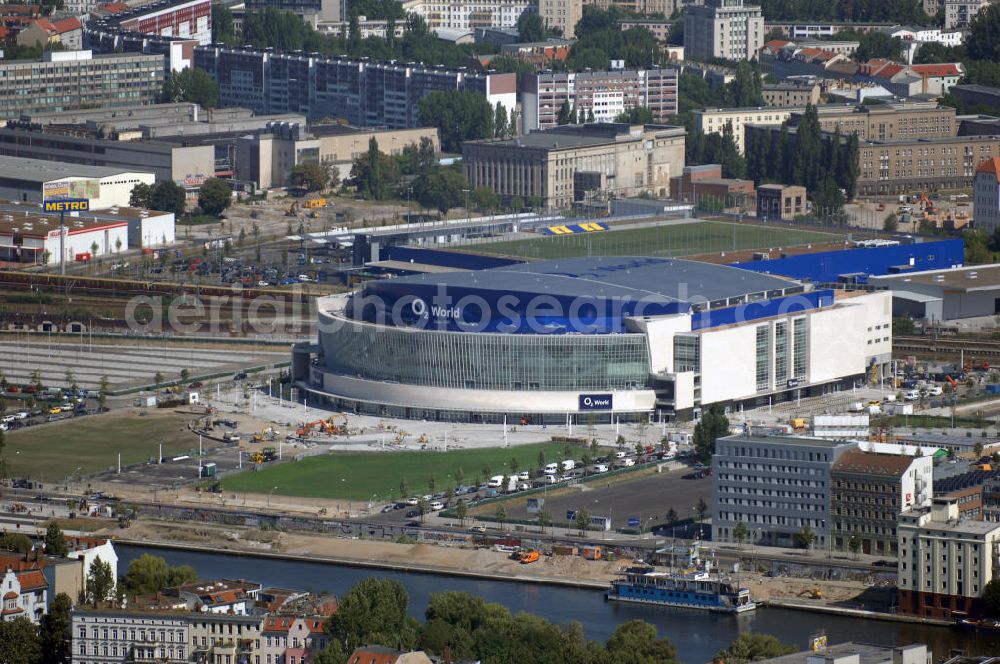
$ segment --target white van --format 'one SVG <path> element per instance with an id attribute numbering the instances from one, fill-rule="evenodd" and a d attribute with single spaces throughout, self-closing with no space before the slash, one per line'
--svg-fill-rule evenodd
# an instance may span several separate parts
<path id="1" fill-rule="evenodd" d="M 487 484 L 487 488 L 500 488 L 504 484 L 505 476 L 503 475 L 498 475 L 490 478 Z"/>
<path id="2" fill-rule="evenodd" d="M 574 469 L 577 463 L 573 460 L 565 460 L 561 462 L 561 467 L 563 471 L 568 471 Z"/>
<path id="3" fill-rule="evenodd" d="M 608 472 L 609 468 L 606 464 L 595 464 L 593 469 L 595 473 L 601 473 Z"/>
<path id="4" fill-rule="evenodd" d="M 920 393 L 916 390 L 909 390 L 904 396 L 905 401 L 916 401 L 920 399 Z"/>
<path id="5" fill-rule="evenodd" d="M 527 471 L 521 471 L 518 475 L 518 480 L 521 481 L 529 481 L 530 479 L 530 473 Z"/>
<path id="6" fill-rule="evenodd" d="M 615 457 L 619 459 L 622 459 L 626 457 L 626 452 L 622 450 L 619 450 L 615 452 Z"/>
<path id="7" fill-rule="evenodd" d="M 556 475 L 559 471 L 559 463 L 550 463 L 545 466 L 544 470 L 544 474 L 551 476 Z"/>
<path id="8" fill-rule="evenodd" d="M 934 385 L 927 388 L 927 394 L 930 396 L 940 396 L 943 394 L 943 390 L 941 386 L 938 385 Z"/>

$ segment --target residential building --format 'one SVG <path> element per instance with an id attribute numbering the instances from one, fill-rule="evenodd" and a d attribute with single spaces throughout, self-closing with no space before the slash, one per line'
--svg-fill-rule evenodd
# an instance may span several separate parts
<path id="1" fill-rule="evenodd" d="M 548 209 L 565 209 L 589 195 L 613 197 L 631 196 L 646 192 L 659 196 L 667 196 L 671 176 L 681 171 L 684 161 L 685 130 L 679 127 L 614 123 L 597 123 L 584 125 L 568 125 L 511 139 L 467 141 L 463 144 L 463 164 L 471 187 L 487 187 L 505 199 L 538 197 Z"/>
<path id="2" fill-rule="evenodd" d="M 302 617 L 291 615 L 274 615 L 264 617 L 260 635 L 260 651 L 263 662 L 290 662 L 294 659 L 300 662 L 306 662 L 307 653 L 317 652 L 326 648 L 330 638 L 325 633 L 323 619 L 316 617 Z"/>
<path id="3" fill-rule="evenodd" d="M 963 476 L 947 478 L 937 484 L 945 485 L 940 489 L 935 484 L 935 496 L 947 500 L 953 501 L 957 504 L 959 520 L 984 520 L 984 482 L 970 482 Z"/>
<path id="4" fill-rule="evenodd" d="M 114 585 L 117 585 L 118 575 L 118 556 L 111 539 L 80 536 L 66 537 L 68 551 L 67 558 L 82 561 L 82 572 L 84 580 L 89 578 L 92 566 L 95 562 L 100 561 L 107 565 L 110 569 Z M 139 247 L 154 246 L 159 243 L 153 241 L 148 243 L 132 242 L 131 224 L 130 223 L 129 245 Z M 170 243 L 173 239 L 174 215 L 169 212 Z M 139 217 L 137 213 L 136 218 L 136 225 L 138 226 Z M 153 217 L 157 216 L 154 212 Z"/>
<path id="5" fill-rule="evenodd" d="M 882 140 L 951 137 L 956 135 L 958 126 L 955 109 L 932 102 L 899 102 L 875 105 L 853 104 L 834 104 L 818 106 L 816 110 L 820 129 L 825 132 L 835 132 L 838 128 L 842 135 L 857 134 L 859 138 Z M 789 125 L 794 126 L 800 125 L 804 109 L 796 108 L 789 114 Z"/>
<path id="6" fill-rule="evenodd" d="M 744 153 L 745 147 L 745 125 L 770 125 L 779 126 L 788 120 L 794 111 L 802 111 L 805 107 L 792 107 L 782 108 L 769 106 L 766 107 L 708 108 L 692 111 L 695 127 L 704 134 L 715 133 L 721 134 L 727 124 L 732 126 L 733 135 L 740 153 Z"/>
<path id="7" fill-rule="evenodd" d="M 717 542 L 734 542 L 733 529 L 740 522 L 746 526 L 750 540 L 763 545 L 795 547 L 799 536 L 806 528 L 816 536 L 813 544 L 818 550 L 830 547 L 831 525 L 831 486 L 833 464 L 845 453 L 856 448 L 857 442 L 852 442 L 788 436 L 756 437 L 737 435 L 718 439 L 713 460 L 712 488 L 713 492 L 712 539 Z"/>
<path id="8" fill-rule="evenodd" d="M 933 652 L 926 646 L 921 644 L 914 644 L 903 646 L 887 646 L 855 642 L 849 642 L 827 645 L 826 635 L 812 638 L 809 649 L 797 653 L 757 660 L 758 664 L 933 664 L 934 660 Z"/>
<path id="9" fill-rule="evenodd" d="M 864 196 L 879 195 L 893 195 L 916 191 L 934 191 L 940 189 L 964 189 L 972 187 L 975 165 L 1000 153 L 1000 135 L 986 136 L 915 137 L 883 140 L 861 140 L 858 147 L 859 171 L 856 194 Z M 764 141 L 777 140 L 781 128 L 770 126 L 748 125 L 745 129 L 745 133 L 760 132 Z M 791 126 L 788 131 L 788 140 L 794 145 L 797 140 L 797 129 Z"/>
<path id="10" fill-rule="evenodd" d="M 905 510 L 917 507 L 929 507 L 932 501 L 933 462 L 931 457 L 869 452 L 856 449 L 843 453 L 833 465 L 831 473 L 832 485 L 831 505 L 833 550 L 849 551 L 852 537 L 858 537 L 862 553 L 875 555 L 897 555 L 896 531 L 898 514 Z"/>
<path id="11" fill-rule="evenodd" d="M 777 220 L 790 221 L 809 212 L 810 208 L 805 187 L 797 185 L 767 184 L 758 187 L 756 201 L 756 215 L 759 220 Z"/>
<path id="12" fill-rule="evenodd" d="M 251 614 L 256 597 L 261 588 L 261 584 L 242 580 L 219 579 L 221 580 L 199 581 L 175 587 L 170 590 L 186 601 L 188 611 L 199 611 L 207 613 L 245 616 Z"/>
<path id="13" fill-rule="evenodd" d="M 163 56 L 131 53 L 92 55 L 91 51 L 48 51 L 37 61 L 0 61 L 0 119 L 18 118 L 21 113 L 45 111 L 55 112 L 99 105 L 107 107 L 122 106 L 153 102 L 163 93 Z"/>
<path id="14" fill-rule="evenodd" d="M 807 82 L 786 81 L 781 83 L 765 83 L 762 87 L 762 95 L 766 106 L 770 108 L 788 108 L 803 107 L 809 104 L 816 106 L 820 102 L 821 90 L 819 85 L 811 81 Z"/>
<path id="15" fill-rule="evenodd" d="M 621 70 L 573 72 L 547 72 L 523 75 L 521 92 L 522 124 L 524 132 L 557 127 L 560 109 L 565 105 L 576 110 L 578 121 L 582 123 L 586 121 L 603 123 L 615 121 L 620 114 L 634 107 L 646 107 L 652 111 L 654 122 L 663 123 L 677 113 L 677 97 L 678 71 L 673 68 L 650 70 Z"/>
<path id="16" fill-rule="evenodd" d="M 545 67 L 553 61 L 564 61 L 568 58 L 570 50 L 574 42 L 562 39 L 551 39 L 546 41 L 530 43 L 520 42 L 505 44 L 501 46 L 501 55 L 512 56 L 540 67 Z"/>
<path id="17" fill-rule="evenodd" d="M 1000 523 L 960 519 L 957 501 L 936 498 L 932 506 L 907 511 L 900 515 L 897 536 L 899 544 L 898 611 L 907 614 L 950 620 L 959 616 L 976 618 L 982 614 L 982 591 L 986 583 L 995 578 L 1000 532 Z"/>
<path id="18" fill-rule="evenodd" d="M 575 27 L 582 17 L 583 0 L 538 0 L 537 6 L 539 14 L 547 28 L 560 31 L 562 37 L 568 39 L 575 39 Z"/>
<path id="19" fill-rule="evenodd" d="M 517 26 L 518 19 L 525 12 L 535 13 L 535 3 L 528 0 L 471 0 L 467 2 L 456 0 L 406 0 L 403 4 L 403 10 L 408 14 L 412 13 L 423 17 L 430 29 L 435 31 L 441 29 L 474 30 L 478 28 L 512 28 Z"/>
<path id="20" fill-rule="evenodd" d="M 48 603 L 48 583 L 42 571 L 37 569 L 16 572 L 8 568 L 0 581 L 0 596 L 2 596 L 2 610 L 0 610 L 0 619 L 6 622 L 21 617 L 25 617 L 35 623 L 39 622 L 46 611 Z"/>
<path id="21" fill-rule="evenodd" d="M 995 156 L 978 164 L 973 181 L 973 217 L 975 227 L 983 229 L 990 236 L 1000 225 L 1000 157 Z"/>
<path id="22" fill-rule="evenodd" d="M 996 523 L 1000 522 L 1000 477 L 995 475 L 986 479 L 982 486 L 982 515 L 983 520 Z"/>
<path id="23" fill-rule="evenodd" d="M 661 20 L 636 18 L 621 21 L 619 25 L 622 31 L 626 31 L 635 28 L 645 29 L 650 32 L 659 42 L 666 43 L 669 38 L 672 22 L 668 20 Z M 668 16 L 673 12 L 667 12 Z"/>
<path id="24" fill-rule="evenodd" d="M 685 201 L 697 201 L 714 206 L 720 204 L 723 209 L 741 209 L 746 206 L 752 207 L 755 191 L 753 181 L 722 177 L 722 166 L 718 164 L 706 164 L 697 166 L 684 166 L 682 174 L 671 178 L 669 196 L 674 199 Z"/>
<path id="25" fill-rule="evenodd" d="M 406 652 L 381 646 L 368 645 L 358 648 L 348 657 L 347 664 L 431 664 L 432 660 L 422 651 L 414 651 Z"/>
<path id="26" fill-rule="evenodd" d="M 811 435 L 815 437 L 832 439 L 851 440 L 866 440 L 870 433 L 870 416 L 866 414 L 856 415 L 841 415 L 815 414 L 812 419 Z"/>
<path id="27" fill-rule="evenodd" d="M 821 40 L 805 39 L 800 39 L 796 41 L 797 48 L 802 49 L 815 49 L 851 57 L 853 56 L 860 46 L 860 42 L 853 40 L 841 40 L 825 39 Z"/>
<path id="28" fill-rule="evenodd" d="M 944 0 L 945 17 L 944 28 L 947 30 L 958 28 L 968 28 L 974 18 L 979 12 L 990 4 L 988 0 Z"/>
<path id="29" fill-rule="evenodd" d="M 758 51 L 763 46 L 765 32 L 763 15 L 759 6 L 746 5 L 743 0 L 706 0 L 705 5 L 688 5 L 684 26 L 684 42 L 687 58 L 704 61 L 719 58 L 737 61 L 755 59 Z"/>
<path id="30" fill-rule="evenodd" d="M 192 658 L 197 662 L 256 662 L 256 658 L 263 654 L 260 638 L 264 617 L 255 615 L 231 615 L 209 612 L 202 612 L 195 614 L 185 613 L 189 630 Z M 267 662 L 262 657 L 260 662 Z"/>
<path id="31" fill-rule="evenodd" d="M 765 33 L 775 29 L 782 31 L 786 38 L 793 40 L 829 38 L 836 34 L 844 31 L 851 30 L 864 34 L 887 28 L 891 24 L 883 23 L 845 22 L 816 22 L 804 23 L 768 21 L 765 25 Z"/>
<path id="32" fill-rule="evenodd" d="M 419 126 L 417 102 L 432 91 L 464 90 L 482 93 L 492 107 L 500 103 L 512 117 L 516 109 L 516 75 L 472 72 L 394 62 L 385 62 L 289 53 L 278 53 L 265 49 L 210 47 L 198 47 L 194 55 L 195 65 L 207 71 L 220 85 L 220 105 L 246 106 L 258 114 L 301 113 L 310 118 L 339 117 L 356 126 L 375 126 L 398 128 Z"/>
<path id="33" fill-rule="evenodd" d="M 72 614 L 72 664 L 118 664 L 124 661 L 155 661 L 167 664 L 187 664 L 192 654 L 191 629 L 185 614 L 168 613 L 74 610 Z"/>
<path id="34" fill-rule="evenodd" d="M 910 97 L 923 94 L 938 95 L 946 94 L 953 85 L 957 84 L 965 72 L 963 63 L 950 63 L 905 65 L 879 58 L 871 60 L 861 65 L 858 72 L 858 80 L 881 85 L 898 97 Z"/>
<path id="35" fill-rule="evenodd" d="M 314 25 L 318 22 L 335 22 L 346 21 L 348 17 L 347 4 L 346 0 L 246 0 L 245 5 L 246 10 L 257 11 L 270 7 L 293 13 L 301 17 L 307 22 Z"/>
<path id="36" fill-rule="evenodd" d="M 80 21 L 74 17 L 52 21 L 46 18 L 40 18 L 34 21 L 26 28 L 17 33 L 16 42 L 18 46 L 27 47 L 41 47 L 48 48 L 58 44 L 66 50 L 78 50 L 82 48 L 82 29 Z"/>
<path id="37" fill-rule="evenodd" d="M 147 3 L 137 6 L 116 14 L 114 18 L 120 29 L 124 31 L 169 38 L 191 39 L 202 45 L 212 44 L 211 0 L 158 0 L 157 2 Z M 273 2 L 269 6 L 275 6 Z"/>

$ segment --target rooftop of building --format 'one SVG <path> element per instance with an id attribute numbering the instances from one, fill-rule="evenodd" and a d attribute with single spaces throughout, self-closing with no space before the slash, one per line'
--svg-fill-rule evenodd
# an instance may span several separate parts
<path id="1" fill-rule="evenodd" d="M 27 182 L 36 182 L 40 185 L 45 182 L 73 177 L 92 178 L 107 178 L 131 172 L 124 169 L 76 164 L 38 159 L 30 159 L 0 155 L 0 179 Z"/>
<path id="2" fill-rule="evenodd" d="M 935 531 L 974 536 L 984 536 L 1000 530 L 1000 523 L 963 518 L 943 520 L 937 520 L 933 518 L 920 527 L 925 531 Z M 900 513 L 900 526 L 904 523 L 910 523 L 921 517 L 932 513 L 937 506 L 933 507 L 914 508 Z M 939 501 L 936 497 L 935 502 Z"/>
<path id="3" fill-rule="evenodd" d="M 546 150 L 569 149 L 619 143 L 623 138 L 639 139 L 647 132 L 656 132 L 657 134 L 681 137 L 685 135 L 685 128 L 668 125 L 631 125 L 627 123 L 589 123 L 587 124 L 565 125 L 549 129 L 531 132 L 525 135 L 509 139 L 487 139 L 479 141 L 470 141 L 466 144 L 489 144 L 510 147 L 542 149 Z"/>
<path id="4" fill-rule="evenodd" d="M 736 434 L 721 438 L 727 441 L 740 441 L 752 444 L 807 447 L 834 449 L 841 447 L 855 447 L 857 443 L 848 441 L 802 436 L 759 436 Z"/>
<path id="5" fill-rule="evenodd" d="M 846 451 L 838 458 L 833 467 L 834 472 L 861 474 L 874 476 L 901 477 L 913 463 L 913 458 L 905 455 L 890 454 L 864 451 L 855 449 Z"/>
<path id="6" fill-rule="evenodd" d="M 157 59 L 162 60 L 164 55 L 158 54 L 149 54 L 136 52 L 110 53 L 92 53 L 88 51 L 52 51 L 43 53 L 43 57 L 34 59 L 6 60 L 0 60 L 0 67 L 20 66 L 27 63 L 42 64 L 51 64 L 59 66 L 66 66 L 73 63 L 85 63 L 106 60 L 117 60 L 127 58 Z M 82 54 L 76 57 L 67 57 L 74 53 Z M 88 52 L 90 55 L 81 55 Z"/>
<path id="7" fill-rule="evenodd" d="M 576 297 L 630 298 L 659 303 L 701 301 L 713 301 L 746 295 L 801 288 L 801 284 L 791 279 L 724 266 L 692 261 L 654 257 L 614 256 L 610 257 L 579 257 L 519 264 L 483 270 L 413 275 L 392 280 L 394 289 L 406 284 L 432 284 L 445 288 L 549 294 Z"/>
<path id="8" fill-rule="evenodd" d="M 1000 87 L 987 86 L 979 84 L 969 83 L 962 83 L 954 85 L 949 89 L 953 90 L 964 90 L 994 95 L 1000 95 Z"/>
<path id="9" fill-rule="evenodd" d="M 805 664 L 813 658 L 822 657 L 831 657 L 836 658 L 857 656 L 856 664 L 883 664 L 896 661 L 895 653 L 909 649 L 919 649 L 924 651 L 924 658 L 926 658 L 926 646 L 916 644 L 900 647 L 854 642 L 847 642 L 830 645 L 819 651 L 809 650 L 792 654 L 761 660 L 760 664 Z"/>
<path id="10" fill-rule="evenodd" d="M 756 260 L 763 256 L 770 258 L 781 258 L 789 256 L 844 250 L 853 248 L 849 241 L 815 244 L 787 247 L 780 247 L 753 249 L 701 254 L 688 256 L 684 259 L 704 262 L 730 264 L 748 262 Z"/>
<path id="11" fill-rule="evenodd" d="M 879 276 L 879 280 L 887 281 L 891 288 L 895 284 L 905 285 L 909 283 L 930 286 L 936 286 L 954 291 L 966 292 L 993 289 L 1000 287 L 1000 264 L 988 264 L 945 269 L 931 270 L 892 275 Z M 974 443 L 974 439 L 969 439 L 970 445 Z"/>
<path id="12" fill-rule="evenodd" d="M 977 166 L 975 173 L 981 173 L 991 174 L 1000 182 L 1000 157 L 993 157 L 981 163 Z"/>
<path id="13" fill-rule="evenodd" d="M 984 471 L 986 470 L 975 470 L 939 479 L 935 479 L 933 488 L 935 494 L 944 494 L 981 486 L 988 480 L 994 477 L 1000 476 L 1000 470 Z"/>

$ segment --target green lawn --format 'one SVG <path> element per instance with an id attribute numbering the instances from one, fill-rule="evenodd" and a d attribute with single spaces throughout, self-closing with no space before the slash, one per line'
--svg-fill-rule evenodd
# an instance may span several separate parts
<path id="1" fill-rule="evenodd" d="M 162 441 L 165 456 L 197 450 L 197 438 L 185 429 L 186 418 L 173 414 L 151 413 L 143 418 L 132 414 L 108 413 L 77 418 L 6 433 L 6 447 L 4 455 L 8 462 L 10 474 L 15 477 L 28 477 L 42 481 L 61 481 L 79 468 L 82 475 L 98 472 L 117 465 L 117 454 L 121 452 L 123 466 L 157 457 L 158 447 Z"/>
<path id="2" fill-rule="evenodd" d="M 224 490 L 266 493 L 277 487 L 273 493 L 291 496 L 367 500 L 373 495 L 385 500 L 399 497 L 401 481 L 406 478 L 410 495 L 439 492 L 455 484 L 456 471 L 463 470 L 462 484 L 471 485 L 478 474 L 483 481 L 484 466 L 489 465 L 491 475 L 511 473 L 511 459 L 517 458 L 521 472 L 537 466 L 539 451 L 544 452 L 547 462 L 565 459 L 565 444 L 541 443 L 510 448 L 493 448 L 442 452 L 334 453 L 304 459 L 300 461 L 266 465 L 259 471 L 250 471 L 222 478 Z M 578 457 L 584 452 L 575 446 L 571 454 Z M 432 476 L 436 481 L 434 492 L 429 486 Z"/>
<path id="3" fill-rule="evenodd" d="M 550 259 L 594 255 L 632 255 L 674 257 L 713 252 L 790 246 L 837 241 L 843 238 L 839 235 L 798 229 L 786 226 L 766 226 L 708 221 L 694 222 L 558 236 L 544 236 L 533 239 L 471 245 L 465 248 L 477 252 L 526 258 Z"/>

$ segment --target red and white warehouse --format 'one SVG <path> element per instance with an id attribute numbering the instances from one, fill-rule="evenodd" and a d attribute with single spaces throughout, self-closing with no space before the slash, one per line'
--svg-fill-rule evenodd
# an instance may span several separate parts
<path id="1" fill-rule="evenodd" d="M 136 12 L 136 16 L 126 18 L 120 22 L 121 28 L 128 31 L 167 37 L 177 37 L 197 40 L 199 44 L 206 45 L 211 44 L 211 0 L 190 0 L 186 2 L 165 2 L 143 6 Z"/>

